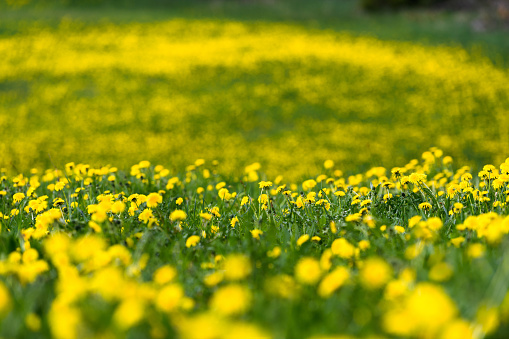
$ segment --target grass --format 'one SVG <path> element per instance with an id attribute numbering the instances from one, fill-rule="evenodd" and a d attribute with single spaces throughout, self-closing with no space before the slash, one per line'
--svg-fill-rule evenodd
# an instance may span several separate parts
<path id="1" fill-rule="evenodd" d="M 507 235 L 507 204 L 508 160 L 498 168 L 488 166 L 476 176 L 464 167 L 455 171 L 439 149 L 426 152 L 422 163 L 413 162 L 389 172 L 380 167 L 345 178 L 332 162 L 326 162 L 321 175 L 294 182 L 268 177 L 253 163 L 235 177 L 222 176 L 222 167 L 199 160 L 178 174 L 143 161 L 124 171 L 113 167 L 96 168 L 68 163 L 63 170 L 50 169 L 27 176 L 2 177 L 0 197 L 0 333 L 5 337 L 75 338 L 105 336 L 133 338 L 144 337 L 218 338 L 241 337 L 272 338 L 318 338 L 421 337 L 424 330 L 431 337 L 459 335 L 463 338 L 503 338 L 508 330 Z"/>
<path id="2" fill-rule="evenodd" d="M 0 11 L 0 127 L 0 336 L 10 338 L 296 338 L 502 338 L 509 332 L 508 255 L 509 109 L 506 59 L 508 44 L 502 32 L 474 33 L 468 28 L 469 13 L 421 12 L 382 13 L 372 16 L 360 12 L 353 1 L 322 1 L 290 6 L 290 2 L 258 3 L 216 2 L 167 8 L 43 6 Z"/>

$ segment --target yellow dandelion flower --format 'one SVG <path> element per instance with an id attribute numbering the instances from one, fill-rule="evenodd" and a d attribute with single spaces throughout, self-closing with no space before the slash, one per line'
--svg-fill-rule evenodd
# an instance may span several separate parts
<path id="1" fill-rule="evenodd" d="M 318 294 L 323 298 L 327 298 L 339 288 L 344 285 L 344 284 L 348 279 L 350 275 L 348 269 L 340 266 L 336 268 L 330 273 L 325 276 L 320 283 L 318 289 Z"/>
<path id="2" fill-rule="evenodd" d="M 430 270 L 428 274 L 429 278 L 434 281 L 441 282 L 449 280 L 453 274 L 453 270 L 451 266 L 449 264 L 442 262 L 443 263 L 438 263 L 433 266 Z"/>
<path id="3" fill-rule="evenodd" d="M 282 251 L 280 247 L 278 245 L 271 250 L 267 251 L 267 256 L 271 258 L 276 258 L 280 256 Z"/>
<path id="4" fill-rule="evenodd" d="M 244 196 L 241 201 L 241 206 L 243 206 L 249 203 L 249 198 L 248 196 Z"/>
<path id="5" fill-rule="evenodd" d="M 299 247 L 310 239 L 310 236 L 307 234 L 303 234 L 305 235 L 300 236 L 298 240 L 297 241 L 297 247 Z"/>
<path id="6" fill-rule="evenodd" d="M 254 239 L 260 240 L 260 235 L 264 234 L 262 233 L 264 232 L 258 229 L 254 229 L 250 231 L 251 234 Z"/>
<path id="7" fill-rule="evenodd" d="M 309 285 L 313 285 L 317 283 L 321 277 L 322 271 L 318 260 L 310 257 L 304 257 L 299 260 L 295 267 L 295 278 L 303 284 Z"/>
<path id="8" fill-rule="evenodd" d="M 369 289 L 377 289 L 382 287 L 391 279 L 392 275 L 392 269 L 383 259 L 375 257 L 371 257 L 366 260 L 363 265 L 359 273 L 360 283 L 365 287 Z"/>
<path id="9" fill-rule="evenodd" d="M 171 221 L 181 221 L 186 219 L 187 217 L 187 213 L 182 210 L 173 210 L 175 211 L 171 212 L 170 217 L 169 217 Z"/>
<path id="10" fill-rule="evenodd" d="M 251 264 L 249 258 L 241 254 L 231 254 L 226 257 L 222 263 L 222 267 L 224 271 L 226 279 L 233 281 L 237 280 L 241 280 L 245 278 L 250 274 L 252 269 Z"/>
<path id="11" fill-rule="evenodd" d="M 344 259 L 348 259 L 352 258 L 355 254 L 355 247 L 344 238 L 335 239 L 331 246 L 332 253 Z"/>
<path id="12" fill-rule="evenodd" d="M 427 202 L 424 202 L 418 205 L 419 209 L 423 210 L 427 212 L 429 212 L 431 210 L 432 206 L 431 204 Z"/>
<path id="13" fill-rule="evenodd" d="M 236 284 L 228 285 L 220 288 L 215 292 L 210 301 L 210 308 L 215 311 L 223 315 L 232 315 L 241 314 L 245 312 L 249 309 L 251 302 L 252 297 L 251 293 L 247 287 Z"/>
<path id="14" fill-rule="evenodd" d="M 165 312 L 170 312 L 174 311 L 178 309 L 184 297 L 184 292 L 181 286 L 177 284 L 170 284 L 161 289 L 155 298 L 155 304 L 158 309 Z"/>
<path id="15" fill-rule="evenodd" d="M 19 193 L 15 193 L 13 196 L 13 201 L 14 203 L 18 203 L 19 202 L 25 198 L 25 194 L 21 192 Z"/>
<path id="16" fill-rule="evenodd" d="M 115 322 L 121 329 L 126 330 L 134 326 L 142 320 L 144 316 L 145 310 L 144 312 L 145 306 L 141 300 L 133 298 L 129 298 L 129 299 L 122 301 L 115 311 L 113 317 Z"/>
<path id="17" fill-rule="evenodd" d="M 161 203 L 162 203 L 162 197 L 160 194 L 156 193 L 151 193 L 146 197 L 146 201 L 147 207 L 152 208 L 158 207 L 156 206 Z"/>
<path id="18" fill-rule="evenodd" d="M 186 241 L 186 247 L 188 248 L 196 246 L 200 240 L 200 236 L 196 235 L 191 235 Z"/>

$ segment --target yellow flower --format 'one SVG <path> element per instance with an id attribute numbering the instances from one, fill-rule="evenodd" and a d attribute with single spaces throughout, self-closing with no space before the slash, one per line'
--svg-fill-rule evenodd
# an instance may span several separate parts
<path id="1" fill-rule="evenodd" d="M 143 210 L 138 217 L 138 219 L 146 224 L 146 222 L 147 224 L 152 217 L 153 219 L 153 212 L 150 208 L 146 208 L 148 209 Z"/>
<path id="2" fill-rule="evenodd" d="M 360 221 L 362 217 L 360 213 L 356 213 L 349 215 L 346 218 L 345 216 L 345 221 L 350 222 L 356 222 Z"/>
<path id="3" fill-rule="evenodd" d="M 95 222 L 91 220 L 88 224 L 90 228 L 91 228 L 97 233 L 101 233 L 102 231 L 102 229 L 100 225 Z"/>
<path id="4" fill-rule="evenodd" d="M 398 280 L 393 280 L 387 283 L 386 287 L 384 291 L 384 298 L 387 300 L 394 300 L 403 295 L 408 291 L 409 284 L 405 281 L 401 279 L 396 279 Z"/>
<path id="5" fill-rule="evenodd" d="M 401 234 L 405 233 L 405 228 L 401 226 L 394 226 L 394 228 L 396 232 Z"/>
<path id="6" fill-rule="evenodd" d="M 217 285 L 218 284 L 223 281 L 224 277 L 224 273 L 220 271 L 218 271 L 205 276 L 204 281 L 205 285 L 209 286 L 207 287 L 212 287 Z"/>
<path id="7" fill-rule="evenodd" d="M 461 237 L 457 237 L 450 240 L 451 243 L 457 248 L 459 248 L 462 243 L 466 240 L 465 237 L 459 236 Z"/>
<path id="8" fill-rule="evenodd" d="M 323 298 L 327 298 L 335 291 L 339 288 L 344 285 L 344 284 L 348 279 L 350 275 L 348 269 L 340 266 L 336 268 L 330 273 L 325 276 L 319 285 L 318 290 L 318 294 Z"/>
<path id="9" fill-rule="evenodd" d="M 278 245 L 271 250 L 267 251 L 267 256 L 271 258 L 275 258 L 279 257 L 282 251 L 280 247 Z"/>
<path id="10" fill-rule="evenodd" d="M 138 167 L 142 169 L 144 168 L 148 168 L 150 166 L 150 162 L 146 160 L 141 161 L 139 162 Z"/>
<path id="11" fill-rule="evenodd" d="M 464 320 L 460 319 L 457 319 L 447 324 L 445 328 L 441 334 L 440 339 L 474 339 L 473 326 Z"/>
<path id="12" fill-rule="evenodd" d="M 63 302 L 59 302 L 56 298 L 52 304 L 48 316 L 48 321 L 51 332 L 54 337 L 59 339 L 76 338 L 78 337 L 77 334 L 78 325 L 81 321 L 81 314 L 78 308 L 70 306 Z"/>
<path id="13" fill-rule="evenodd" d="M 499 314 L 497 308 L 493 307 L 489 307 L 486 305 L 481 305 L 477 311 L 476 318 L 476 322 L 482 330 L 483 334 L 486 335 L 493 333 L 498 328 L 500 323 Z"/>
<path id="14" fill-rule="evenodd" d="M 171 212 L 170 217 L 169 217 L 171 221 L 181 221 L 186 219 L 187 218 L 187 214 L 182 210 L 173 210 L 175 211 Z"/>
<path id="15" fill-rule="evenodd" d="M 63 182 L 60 181 L 56 183 L 54 187 L 55 192 L 56 191 L 60 191 L 64 188 L 66 184 Z"/>
<path id="16" fill-rule="evenodd" d="M 224 338 L 224 333 L 228 332 L 231 326 L 224 318 L 215 312 L 207 312 L 205 313 L 200 313 L 196 315 L 184 317 L 179 317 L 179 321 L 175 322 L 178 332 L 177 338 L 188 339 L 211 339 Z"/>
<path id="17" fill-rule="evenodd" d="M 295 267 L 295 276 L 297 280 L 303 284 L 309 285 L 313 285 L 317 283 L 320 278 L 322 273 L 319 262 L 315 259 L 310 257 L 304 257 L 299 260 Z"/>
<path id="18" fill-rule="evenodd" d="M 362 207 L 367 206 L 365 205 L 371 204 L 372 200 L 368 199 L 364 200 L 363 200 L 360 205 Z"/>
<path id="19" fill-rule="evenodd" d="M 475 244 L 471 244 L 468 246 L 466 251 L 468 256 L 473 259 L 482 257 L 484 254 L 485 250 L 485 246 L 483 244 L 477 243 L 473 243 Z"/>
<path id="20" fill-rule="evenodd" d="M 200 237 L 197 235 L 191 235 L 186 241 L 186 247 L 188 248 L 196 246 L 200 240 Z"/>
<path id="21" fill-rule="evenodd" d="M 97 235 L 88 235 L 80 238 L 74 241 L 74 245 L 70 247 L 70 254 L 76 261 L 80 262 L 84 262 L 89 259 L 93 257 L 96 253 L 101 252 L 106 248 L 106 244 L 105 239 Z M 61 239 L 59 236 L 58 241 L 63 240 L 62 238 L 66 238 L 63 235 Z"/>
<path id="22" fill-rule="evenodd" d="M 419 243 L 413 244 L 407 247 L 407 248 L 405 251 L 405 258 L 408 260 L 412 260 L 416 258 L 421 253 L 424 248 L 423 244 L 420 241 Z"/>
<path id="23" fill-rule="evenodd" d="M 299 247 L 310 239 L 310 236 L 307 234 L 303 234 L 305 235 L 300 236 L 298 240 L 297 241 L 297 247 Z"/>
<path id="24" fill-rule="evenodd" d="M 241 201 L 241 206 L 243 206 L 249 203 L 249 198 L 248 196 L 244 196 Z"/>
<path id="25" fill-rule="evenodd" d="M 216 217 L 220 217 L 222 215 L 219 213 L 219 209 L 216 205 L 215 207 L 213 207 L 210 209 L 210 213 Z"/>
<path id="26" fill-rule="evenodd" d="M 25 198 L 25 194 L 21 192 L 19 193 L 15 193 L 13 196 L 13 201 L 14 203 L 18 203 L 19 202 Z"/>
<path id="27" fill-rule="evenodd" d="M 224 188 L 220 188 L 218 192 L 218 196 L 222 199 L 220 200 L 230 200 L 232 198 L 232 194 L 229 193 L 228 189 Z"/>
<path id="28" fill-rule="evenodd" d="M 179 197 L 178 199 L 177 197 L 176 204 L 180 206 L 183 202 L 183 198 Z"/>
<path id="29" fill-rule="evenodd" d="M 111 211 L 111 212 L 117 214 L 121 213 L 125 210 L 126 206 L 124 202 L 120 201 L 116 201 L 112 204 Z"/>
<path id="30" fill-rule="evenodd" d="M 245 173 L 254 172 L 252 171 L 257 171 L 261 168 L 261 164 L 257 162 L 254 163 L 245 167 Z"/>
<path id="31" fill-rule="evenodd" d="M 344 238 L 335 239 L 331 246 L 332 253 L 344 259 L 348 259 L 352 258 L 355 254 L 355 247 L 345 239 Z"/>
<path id="32" fill-rule="evenodd" d="M 326 169 L 330 169 L 334 167 L 334 161 L 330 160 L 326 160 L 324 163 L 324 168 Z"/>
<path id="33" fill-rule="evenodd" d="M 457 310 L 454 303 L 441 287 L 428 283 L 421 283 L 416 286 L 415 290 L 400 302 L 396 302 L 383 316 L 383 326 L 387 332 L 398 336 L 411 337 L 417 336 L 428 338 L 436 338 L 440 331 L 455 318 L 457 314 Z"/>
<path id="34" fill-rule="evenodd" d="M 143 319 L 145 307 L 141 300 L 133 298 L 128 299 L 123 301 L 117 308 L 114 313 L 113 318 L 115 322 L 122 330 L 126 330 L 134 326 Z"/>
<path id="35" fill-rule="evenodd" d="M 248 323 L 240 322 L 236 322 L 229 325 L 228 330 L 222 338 L 225 339 L 251 338 L 262 339 L 269 339 L 274 338 L 270 334 L 256 325 Z"/>
<path id="36" fill-rule="evenodd" d="M 418 205 L 419 209 L 423 210 L 428 212 L 429 211 L 431 210 L 432 206 L 431 204 L 427 202 L 424 202 Z"/>
<path id="37" fill-rule="evenodd" d="M 267 204 L 269 199 L 267 195 L 268 194 L 261 194 L 258 198 L 258 202 L 262 204 Z"/>
<path id="38" fill-rule="evenodd" d="M 464 206 L 462 205 L 464 204 L 458 203 L 454 203 L 453 212 L 457 214 L 458 213 L 460 213 Z"/>
<path id="39" fill-rule="evenodd" d="M 314 179 L 310 179 L 308 180 L 307 180 L 302 183 L 302 187 L 304 191 L 306 191 L 310 190 L 316 186 L 317 184 L 317 183 Z"/>
<path id="40" fill-rule="evenodd" d="M 181 286 L 177 284 L 170 284 L 161 289 L 157 295 L 155 299 L 155 304 L 158 309 L 165 312 L 171 312 L 176 310 L 179 306 L 184 297 L 184 292 Z"/>
<path id="41" fill-rule="evenodd" d="M 247 287 L 236 284 L 228 285 L 220 288 L 215 292 L 210 301 L 210 308 L 215 311 L 223 315 L 233 315 L 240 314 L 245 312 L 249 309 L 251 302 L 251 293 Z"/>
<path id="42" fill-rule="evenodd" d="M 208 213 L 202 213 L 201 211 L 200 216 L 201 218 L 208 221 L 212 219 L 212 214 Z"/>
<path id="43" fill-rule="evenodd" d="M 158 207 L 156 206 L 161 203 L 162 203 L 162 197 L 160 194 L 156 193 L 151 193 L 146 197 L 146 201 L 147 207 L 152 208 Z"/>
<path id="44" fill-rule="evenodd" d="M 369 289 L 377 289 L 382 287 L 391 279 L 392 275 L 392 269 L 383 259 L 375 257 L 371 257 L 364 262 L 362 267 L 359 273 L 360 281 L 363 286 Z"/>
<path id="45" fill-rule="evenodd" d="M 25 324 L 30 331 L 35 332 L 39 331 L 41 327 L 41 320 L 39 316 L 37 314 L 33 313 L 29 313 L 25 318 Z"/>
<path id="46" fill-rule="evenodd" d="M 409 177 L 409 181 L 413 183 L 413 184 L 417 184 L 421 183 L 425 181 L 427 176 L 425 174 L 415 173 L 411 173 Z"/>
<path id="47" fill-rule="evenodd" d="M 264 232 L 258 229 L 254 229 L 250 231 L 251 234 L 254 239 L 260 240 L 260 235 L 264 234 L 262 233 Z"/>
<path id="48" fill-rule="evenodd" d="M 422 218 L 421 216 L 417 215 L 409 219 L 409 228 L 413 228 Z"/>
<path id="49" fill-rule="evenodd" d="M 0 315 L 4 315 L 10 310 L 11 306 L 11 297 L 9 291 L 2 281 L 0 281 Z"/>
<path id="50" fill-rule="evenodd" d="M 268 181 L 263 181 L 259 182 L 259 188 L 263 189 L 270 188 L 273 184 L 272 182 Z"/>
<path id="51" fill-rule="evenodd" d="M 337 232 L 337 227 L 335 222 L 333 221 L 331 221 L 330 224 L 330 229 L 333 234 L 336 234 Z"/>
<path id="52" fill-rule="evenodd" d="M 367 240 L 362 240 L 360 241 L 359 241 L 358 245 L 359 249 L 364 250 L 368 249 L 370 246 L 370 242 Z"/>
<path id="53" fill-rule="evenodd" d="M 388 193 L 383 196 L 383 200 L 386 201 L 392 198 L 394 196 L 390 193 Z"/>
<path id="54" fill-rule="evenodd" d="M 222 263 L 222 267 L 224 270 L 226 280 L 241 280 L 245 278 L 250 274 L 252 269 L 251 264 L 249 258 L 241 254 L 231 254 L 226 257 Z"/>
<path id="55" fill-rule="evenodd" d="M 237 218 L 236 216 L 232 218 L 230 222 L 230 225 L 233 229 L 235 226 L 239 221 L 238 216 Z"/>
<path id="56" fill-rule="evenodd" d="M 429 278 L 434 281 L 441 282 L 449 280 L 450 278 L 453 274 L 453 270 L 450 265 L 446 264 L 448 263 L 440 263 L 436 264 L 430 269 L 429 274 Z"/>

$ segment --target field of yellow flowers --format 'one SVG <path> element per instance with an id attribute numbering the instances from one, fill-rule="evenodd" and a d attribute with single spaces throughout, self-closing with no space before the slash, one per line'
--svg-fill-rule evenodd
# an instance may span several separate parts
<path id="1" fill-rule="evenodd" d="M 259 163 L 250 164 L 236 176 L 223 176 L 221 164 L 198 159 L 178 173 L 143 160 L 125 171 L 109 166 L 97 168 L 83 164 L 67 163 L 63 169 L 32 170 L 29 175 L 2 176 L 0 186 L 0 335 L 5 338 L 203 338 L 462 338 L 506 337 L 509 331 L 509 226 L 508 207 L 509 157 L 499 166 L 487 165 L 476 174 L 467 165 L 459 168 L 438 148 L 423 153 L 422 161 L 414 160 L 403 166 L 390 169 L 375 167 L 357 175 L 345 176 L 332 160 L 325 161 L 320 172 L 301 181 L 287 181 L 282 176 L 266 177 Z"/>
<path id="2" fill-rule="evenodd" d="M 224 170 L 230 172 L 241 170 L 246 162 L 259 161 L 271 176 L 282 172 L 294 179 L 319 171 L 323 159 L 333 159 L 343 170 L 358 171 L 381 165 L 391 167 L 406 162 L 430 147 L 437 146 L 466 165 L 481 166 L 486 163 L 502 163 L 509 152 L 509 89 L 508 72 L 481 56 L 473 56 L 460 47 L 428 46 L 407 42 L 382 41 L 371 37 L 300 27 L 296 24 L 180 19 L 144 23 L 100 21 L 91 23 L 65 17 L 56 24 L 42 20 L 22 21 L 0 34 L 0 123 L 2 130 L 0 166 L 19 172 L 33 168 L 61 167 L 70 160 L 98 166 L 110 165 L 127 166 L 142 159 L 160 163 L 176 171 L 198 158 L 220 161 Z"/>
<path id="3" fill-rule="evenodd" d="M 31 18 L 12 20 L 0 12 L 0 338 L 156 338 L 209 339 L 265 338 L 284 339 L 348 339 L 365 338 L 472 339 L 509 337 L 509 70 L 463 48 L 381 40 L 370 36 L 300 26 L 295 23 L 186 18 L 139 22 L 116 20 L 79 20 L 66 15 L 55 21 Z"/>

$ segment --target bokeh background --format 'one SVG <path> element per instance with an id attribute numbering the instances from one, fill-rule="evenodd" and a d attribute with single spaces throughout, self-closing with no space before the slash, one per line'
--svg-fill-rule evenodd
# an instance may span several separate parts
<path id="1" fill-rule="evenodd" d="M 438 147 L 459 162 L 476 168 L 488 163 L 500 164 L 509 156 L 509 38 L 509 3 L 505 1 L 362 0 L 272 1 L 204 1 L 0 0 L 0 167 L 16 173 L 34 168 L 62 167 L 69 162 L 125 167 L 145 159 L 178 170 L 200 158 L 219 161 L 223 170 L 236 173 L 256 160 L 269 175 L 284 174 L 288 179 L 318 172 L 327 158 L 346 172 L 362 171 L 374 166 L 401 166 L 431 147 Z"/>

